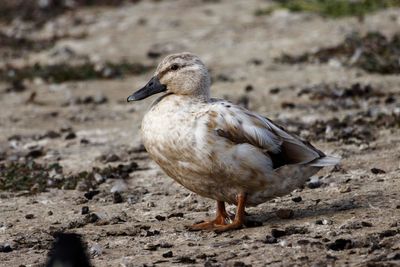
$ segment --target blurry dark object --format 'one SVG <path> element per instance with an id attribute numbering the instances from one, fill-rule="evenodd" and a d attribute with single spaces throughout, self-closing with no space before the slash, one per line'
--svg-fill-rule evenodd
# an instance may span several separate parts
<path id="1" fill-rule="evenodd" d="M 17 92 L 15 93 L 24 92 L 26 90 L 26 86 L 24 85 L 22 80 L 14 80 L 9 87 L 5 89 L 5 92 L 9 93 L 12 92 Z"/>
<path id="2" fill-rule="evenodd" d="M 390 40 L 380 33 L 378 32 L 372 32 L 361 38 L 357 33 L 347 37 L 343 43 L 334 47 L 324 48 L 314 53 L 308 53 L 298 56 L 284 54 L 279 58 L 275 60 L 282 63 L 293 64 L 309 62 L 314 63 L 326 63 L 333 59 L 338 61 L 348 66 L 355 66 L 372 73 L 389 74 L 393 74 L 400 73 L 400 63 L 399 59 L 400 55 L 400 33 L 393 36 Z"/>
<path id="3" fill-rule="evenodd" d="M 141 0 L 56 0 L 38 1 L 28 0 L 30 1 L 22 0 L 2 0 L 0 6 L 0 20 L 9 22 L 15 19 L 20 19 L 26 21 L 32 21 L 40 25 L 51 19 L 68 11 L 82 7 L 89 6 L 119 6 L 126 3 L 136 3 Z"/>
<path id="4" fill-rule="evenodd" d="M 48 267 L 78 267 L 76 266 L 84 267 L 88 267 L 92 266 L 87 255 L 85 247 L 83 243 L 80 235 L 71 233 L 57 233 L 55 241 L 51 250 L 49 254 L 49 259 L 46 265 Z"/>

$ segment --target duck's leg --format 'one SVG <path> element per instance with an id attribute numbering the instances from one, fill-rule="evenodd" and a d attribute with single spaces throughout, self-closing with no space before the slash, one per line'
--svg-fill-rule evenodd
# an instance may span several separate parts
<path id="1" fill-rule="evenodd" d="M 214 220 L 202 222 L 202 223 L 195 224 L 189 227 L 189 230 L 195 231 L 202 230 L 210 230 L 214 229 L 218 226 L 222 226 L 226 225 L 227 221 L 229 218 L 229 216 L 225 208 L 225 203 L 222 201 L 217 201 L 217 206 L 216 217 Z"/>
<path id="2" fill-rule="evenodd" d="M 214 226 L 213 230 L 218 233 L 227 231 L 241 228 L 243 225 L 245 221 L 245 213 L 246 195 L 242 193 L 238 195 L 237 200 L 237 210 L 235 216 L 235 217 L 232 223 L 223 225 L 214 225 Z"/>

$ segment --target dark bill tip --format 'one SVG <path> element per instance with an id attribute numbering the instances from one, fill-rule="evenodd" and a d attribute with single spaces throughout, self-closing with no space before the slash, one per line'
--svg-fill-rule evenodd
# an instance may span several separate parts
<path id="1" fill-rule="evenodd" d="M 151 79 L 145 86 L 134 93 L 127 98 L 127 102 L 136 101 L 144 99 L 152 95 L 159 93 L 164 92 L 167 90 L 166 86 L 161 84 L 158 78 L 154 76 Z"/>

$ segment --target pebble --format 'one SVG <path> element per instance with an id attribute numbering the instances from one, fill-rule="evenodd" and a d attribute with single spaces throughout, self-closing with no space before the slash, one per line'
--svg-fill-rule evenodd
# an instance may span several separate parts
<path id="1" fill-rule="evenodd" d="M 170 258 L 173 257 L 173 252 L 171 251 L 169 251 L 164 253 L 163 252 L 162 257 L 166 258 Z"/>
<path id="2" fill-rule="evenodd" d="M 47 212 L 48 216 L 52 216 L 53 214 L 53 212 L 51 210 Z"/>
<path id="3" fill-rule="evenodd" d="M 10 252 L 14 251 L 13 250 L 10 244 L 6 243 L 2 244 L 0 244 L 0 252 L 6 253 Z"/>
<path id="4" fill-rule="evenodd" d="M 270 235 L 267 235 L 263 241 L 262 242 L 266 244 L 273 244 L 278 242 L 277 238 Z"/>
<path id="5" fill-rule="evenodd" d="M 43 156 L 45 154 L 43 150 L 43 148 L 35 148 L 31 149 L 27 152 L 26 157 L 31 158 L 37 158 Z"/>
<path id="6" fill-rule="evenodd" d="M 34 214 L 26 214 L 25 217 L 27 219 L 33 219 L 35 217 Z"/>
<path id="7" fill-rule="evenodd" d="M 370 171 L 374 174 L 384 174 L 387 172 L 383 170 L 378 168 L 371 168 Z"/>
<path id="8" fill-rule="evenodd" d="M 87 214 L 85 218 L 85 222 L 88 223 L 94 223 L 98 221 L 99 219 L 100 221 L 100 217 L 95 213 L 89 213 L 91 214 Z"/>
<path id="9" fill-rule="evenodd" d="M 287 233 L 283 230 L 276 229 L 272 229 L 271 232 L 272 237 L 277 238 L 279 238 L 286 235 Z"/>
<path id="10" fill-rule="evenodd" d="M 319 219 L 317 220 L 316 220 L 315 224 L 320 225 L 330 225 L 334 223 L 330 220 L 326 219 Z"/>
<path id="11" fill-rule="evenodd" d="M 114 204 L 121 203 L 123 202 L 123 198 L 121 194 L 122 193 L 120 193 L 117 191 L 113 193 L 113 202 Z"/>
<path id="12" fill-rule="evenodd" d="M 128 187 L 126 183 L 123 179 L 119 179 L 115 181 L 114 184 L 110 190 L 111 193 L 122 192 L 123 192 L 127 191 Z"/>
<path id="13" fill-rule="evenodd" d="M 173 244 L 165 242 L 162 242 L 159 244 L 160 248 L 169 248 L 173 247 Z"/>
<path id="14" fill-rule="evenodd" d="M 81 214 L 84 215 L 89 214 L 89 207 L 87 206 L 83 206 L 81 209 Z"/>
<path id="15" fill-rule="evenodd" d="M 279 218 L 284 219 L 289 219 L 293 217 L 294 213 L 295 212 L 291 209 L 278 209 L 275 213 Z"/>
<path id="16" fill-rule="evenodd" d="M 177 257 L 175 261 L 172 262 L 177 263 L 188 264 L 192 264 L 196 263 L 196 260 L 191 258 L 188 256 L 180 256 L 178 257 Z"/>
<path id="17" fill-rule="evenodd" d="M 83 137 L 80 141 L 80 143 L 85 145 L 90 143 L 90 141 L 88 139 L 84 138 Z"/>
<path id="18" fill-rule="evenodd" d="M 302 201 L 302 198 L 299 196 L 295 197 L 294 197 L 291 199 L 292 201 L 297 203 Z"/>
<path id="19" fill-rule="evenodd" d="M 69 132 L 65 135 L 64 139 L 67 140 L 75 139 L 77 137 L 75 133 L 73 132 Z"/>
<path id="20" fill-rule="evenodd" d="M 97 244 L 94 244 L 91 246 L 89 251 L 91 256 L 98 256 L 102 254 L 103 252 L 103 250 L 100 245 L 96 243 Z"/>
<path id="21" fill-rule="evenodd" d="M 314 176 L 313 176 L 307 184 L 307 187 L 311 189 L 319 188 L 322 184 L 319 180 L 318 177 Z"/>
<path id="22" fill-rule="evenodd" d="M 104 182 L 105 180 L 105 179 L 102 175 L 98 173 L 94 173 L 94 178 L 98 184 L 100 184 Z"/>
<path id="23" fill-rule="evenodd" d="M 165 216 L 157 215 L 154 217 L 159 221 L 165 221 L 166 217 Z"/>
<path id="24" fill-rule="evenodd" d="M 100 191 L 98 190 L 93 190 L 86 192 L 84 195 L 85 198 L 89 200 L 93 199 L 94 196 L 100 193 Z"/>
<path id="25" fill-rule="evenodd" d="M 327 245 L 327 247 L 328 249 L 338 251 L 347 249 L 351 249 L 353 246 L 353 241 L 349 239 L 344 239 L 340 238 Z"/>

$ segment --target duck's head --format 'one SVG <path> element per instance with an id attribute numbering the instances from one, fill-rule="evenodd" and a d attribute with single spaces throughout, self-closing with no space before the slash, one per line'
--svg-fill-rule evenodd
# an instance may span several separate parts
<path id="1" fill-rule="evenodd" d="M 204 100 L 209 98 L 210 77 L 207 69 L 201 60 L 196 55 L 186 52 L 184 53 L 173 54 L 164 58 L 162 62 L 158 66 L 153 77 L 151 79 L 145 86 L 137 91 L 127 98 L 127 102 L 141 100 L 155 94 L 163 92 L 180 95 L 184 95 L 203 98 Z"/>

